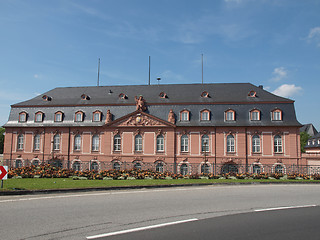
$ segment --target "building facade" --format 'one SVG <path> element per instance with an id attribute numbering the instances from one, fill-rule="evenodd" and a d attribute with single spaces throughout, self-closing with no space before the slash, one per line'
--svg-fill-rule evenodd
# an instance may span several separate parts
<path id="1" fill-rule="evenodd" d="M 145 85 L 88 87 L 56 88 L 32 99 L 12 105 L 8 122 L 4 126 L 6 130 L 4 152 L 4 160 L 12 167 L 16 167 L 49 162 L 64 167 L 79 170 L 128 169 L 132 168 L 174 172 L 184 174 L 207 172 L 213 173 L 230 172 L 287 172 L 306 163 L 301 160 L 299 131 L 301 124 L 296 120 L 294 101 L 274 95 L 263 89 L 248 83 L 236 83 L 232 84 L 193 84 Z"/>

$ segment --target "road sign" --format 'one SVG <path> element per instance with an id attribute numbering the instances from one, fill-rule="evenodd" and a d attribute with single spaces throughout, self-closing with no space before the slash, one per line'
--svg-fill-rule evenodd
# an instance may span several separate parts
<path id="1" fill-rule="evenodd" d="M 7 179 L 8 167 L 9 166 L 0 166 L 0 180 L 6 180 Z"/>

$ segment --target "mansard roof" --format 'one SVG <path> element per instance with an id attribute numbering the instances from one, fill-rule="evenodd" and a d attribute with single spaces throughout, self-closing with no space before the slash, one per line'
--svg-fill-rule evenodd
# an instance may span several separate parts
<path id="1" fill-rule="evenodd" d="M 12 107 L 31 106 L 62 106 L 79 105 L 83 106 L 98 105 L 130 105 L 135 104 L 135 96 L 142 95 L 148 105 L 153 104 L 210 103 L 237 103 L 270 102 L 293 102 L 292 100 L 275 95 L 263 89 L 249 83 L 217 83 L 213 84 L 180 84 L 158 85 L 138 85 L 116 86 L 82 87 L 58 87 L 43 94 L 29 100 L 12 105 Z M 164 93 L 166 97 L 159 97 L 160 93 Z M 250 97 L 251 92 L 257 93 Z M 203 93 L 208 93 L 207 98 Z"/>
<path id="2" fill-rule="evenodd" d="M 12 105 L 8 122 L 3 127 L 41 127 L 52 126 L 61 127 L 74 126 L 78 127 L 85 126 L 101 126 L 105 125 L 107 111 L 110 110 L 114 122 L 136 111 L 136 107 L 135 96 L 142 95 L 147 107 L 145 113 L 163 121 L 168 123 L 168 115 L 171 108 L 175 114 L 175 125 L 184 127 L 193 126 L 202 126 L 206 127 L 213 126 L 252 126 L 256 127 L 263 126 L 274 126 L 278 127 L 289 126 L 301 126 L 296 118 L 293 100 L 274 95 L 260 87 L 255 86 L 249 83 L 219 83 L 215 84 L 186 84 L 158 85 L 108 86 L 98 87 L 76 87 L 56 88 L 32 99 Z M 271 118 L 271 112 L 279 108 L 282 112 L 282 121 L 273 121 Z M 260 113 L 260 121 L 251 121 L 249 112 L 254 109 L 259 109 Z M 225 121 L 225 112 L 229 109 L 235 110 L 235 121 Z M 190 112 L 189 121 L 180 121 L 179 113 L 186 108 Z M 204 109 L 210 111 L 211 117 L 206 121 L 201 121 L 200 112 Z M 34 122 L 34 114 L 38 111 L 44 112 L 44 120 L 41 122 Z M 98 110 L 102 113 L 101 121 L 93 122 L 93 113 Z M 81 110 L 84 114 L 83 121 L 75 122 L 75 113 Z M 55 122 L 54 115 L 58 111 L 63 112 L 63 121 Z M 27 121 L 23 122 L 19 122 L 19 113 L 26 112 L 27 116 Z"/>

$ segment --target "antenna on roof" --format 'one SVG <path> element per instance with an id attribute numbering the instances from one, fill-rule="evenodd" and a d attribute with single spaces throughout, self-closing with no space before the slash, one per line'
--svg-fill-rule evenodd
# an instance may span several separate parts
<path id="1" fill-rule="evenodd" d="M 100 59 L 99 57 L 98 66 L 98 73 L 97 86 L 99 86 L 99 81 L 100 67 Z"/>
<path id="2" fill-rule="evenodd" d="M 159 76 L 157 79 L 158 83 L 158 87 L 161 79 Z"/>
<path id="3" fill-rule="evenodd" d="M 150 85 L 150 75 L 151 69 L 150 71 L 151 63 L 151 57 L 149 55 L 149 84 L 147 85 Z"/>
<path id="4" fill-rule="evenodd" d="M 201 54 L 202 64 L 202 85 L 203 83 L 203 54 Z"/>

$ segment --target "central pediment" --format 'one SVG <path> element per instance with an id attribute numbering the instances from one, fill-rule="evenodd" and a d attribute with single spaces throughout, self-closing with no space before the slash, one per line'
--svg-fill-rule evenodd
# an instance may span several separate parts
<path id="1" fill-rule="evenodd" d="M 118 119 L 106 125 L 118 127 L 136 127 L 134 126 L 144 127 L 142 126 L 149 127 L 155 126 L 158 127 L 174 127 L 175 125 L 169 122 L 163 120 L 151 115 L 144 112 L 138 111 L 136 111 L 132 113 Z"/>

